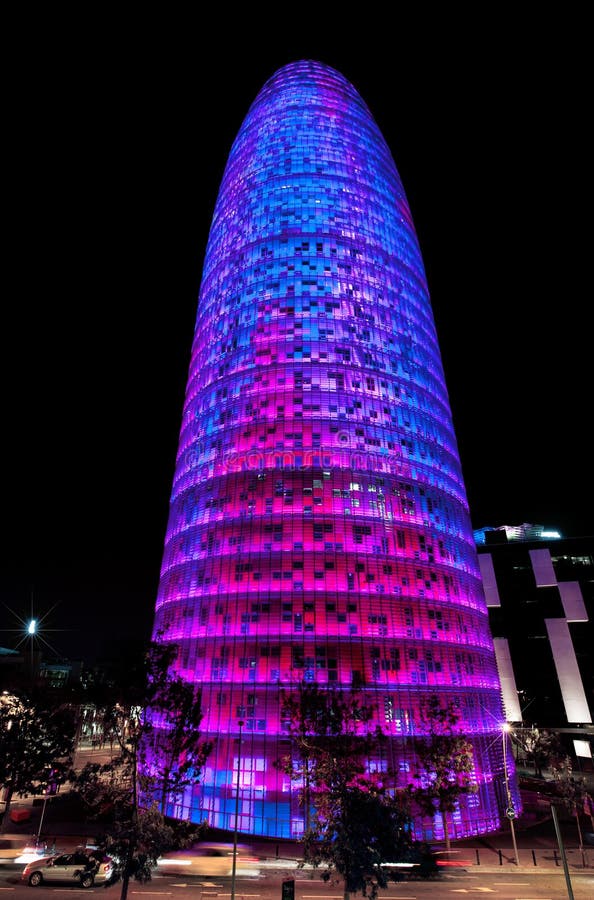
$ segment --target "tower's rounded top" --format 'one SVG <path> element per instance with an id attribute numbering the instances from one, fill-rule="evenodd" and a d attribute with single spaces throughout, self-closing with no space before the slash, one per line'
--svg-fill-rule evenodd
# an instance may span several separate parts
<path id="1" fill-rule="evenodd" d="M 263 86 L 254 102 L 254 106 L 262 101 L 269 102 L 271 95 L 290 94 L 293 88 L 298 88 L 301 95 L 310 88 L 313 94 L 317 94 L 341 96 L 344 100 L 361 105 L 368 111 L 361 97 L 355 88 L 339 71 L 324 63 L 309 59 L 301 59 L 285 65 L 276 70 Z"/>
<path id="2" fill-rule="evenodd" d="M 306 81 L 310 80 L 318 83 L 322 82 L 335 83 L 345 86 L 351 86 L 347 79 L 336 69 L 326 64 L 316 60 L 306 59 L 301 59 L 285 65 L 276 70 L 267 83 L 298 79 L 301 81 Z"/>

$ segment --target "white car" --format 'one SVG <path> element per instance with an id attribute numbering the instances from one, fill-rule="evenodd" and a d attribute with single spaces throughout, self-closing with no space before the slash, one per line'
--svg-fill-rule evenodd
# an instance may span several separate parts
<path id="1" fill-rule="evenodd" d="M 71 853 L 55 854 L 41 858 L 26 864 L 21 874 L 21 880 L 35 887 L 47 884 L 67 884 L 79 886 L 83 888 L 90 888 L 94 884 L 103 885 L 110 880 L 113 875 L 113 862 L 110 857 L 99 855 L 97 867 L 90 867 L 89 862 L 90 852 L 76 851 Z"/>
<path id="2" fill-rule="evenodd" d="M 158 858 L 156 872 L 169 875 L 231 876 L 233 867 L 233 845 L 225 843 L 209 843 L 196 844 L 188 849 L 171 851 Z M 236 858 L 236 876 L 258 876 L 260 872 L 260 861 L 254 854 L 250 845 L 238 844 Z"/>

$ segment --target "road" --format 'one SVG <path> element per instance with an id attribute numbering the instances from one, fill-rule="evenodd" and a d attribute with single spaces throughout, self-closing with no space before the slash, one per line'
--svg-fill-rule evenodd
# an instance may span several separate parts
<path id="1" fill-rule="evenodd" d="M 489 895 L 497 900 L 594 900 L 594 847 L 588 847 L 584 854 L 577 849 L 575 823 L 570 819 L 561 823 L 570 876 L 568 889 L 552 824 L 549 820 L 517 832 L 519 866 L 515 866 L 509 830 L 474 840 L 458 841 L 450 856 L 463 864 L 461 868 L 448 868 L 438 880 L 400 882 L 379 893 L 379 900 L 460 900 Z M 295 900 L 343 900 L 342 885 L 324 884 L 316 872 L 312 878 L 295 864 L 300 848 L 294 844 L 269 842 L 255 848 L 257 855 L 267 858 L 263 875 L 257 878 L 237 878 L 234 900 L 281 900 L 283 879 L 295 879 Z M 230 878 L 205 879 L 173 877 L 156 874 L 147 885 L 131 882 L 128 895 L 129 900 L 175 897 L 179 900 L 231 900 Z M 107 900 L 120 900 L 121 884 L 87 890 L 70 886 L 33 888 L 20 883 L 18 870 L 0 866 L 0 899 L 21 900 L 100 894 Z M 44 839 L 55 841 L 64 849 L 71 849 L 88 838 L 85 825 L 72 823 L 67 831 L 59 812 L 67 798 L 59 796 L 48 802 L 43 822 Z M 38 833 L 42 809 L 38 802 L 23 829 L 34 835 Z M 109 755 L 109 749 L 82 750 L 81 762 L 91 759 L 96 761 Z"/>
<path id="2" fill-rule="evenodd" d="M 378 895 L 381 900 L 460 900 L 489 896 L 496 900 L 566 900 L 570 897 L 563 870 L 538 873 L 481 872 L 461 870 L 429 881 L 413 880 L 392 885 Z M 256 878 L 237 878 L 235 893 L 236 900 L 280 900 L 283 880 L 294 878 L 295 882 L 295 900 L 343 900 L 342 885 L 323 884 L 317 873 L 312 880 L 300 870 L 270 870 Z M 131 881 L 128 896 L 137 900 L 174 897 L 178 900 L 231 900 L 231 878 L 219 878 L 208 880 L 204 878 L 187 879 L 155 875 L 149 883 L 143 884 Z M 121 892 L 121 884 L 84 890 L 79 887 L 59 886 L 32 888 L 19 882 L 19 869 L 3 867 L 0 871 L 0 897 L 12 900 L 29 900 L 98 894 L 107 900 L 118 900 Z M 583 873 L 570 873 L 570 884 L 574 900 L 591 900 L 594 896 L 594 872 L 590 870 Z"/>

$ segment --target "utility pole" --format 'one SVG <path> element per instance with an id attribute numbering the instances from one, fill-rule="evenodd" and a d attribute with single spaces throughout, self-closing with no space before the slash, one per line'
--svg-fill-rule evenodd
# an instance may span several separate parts
<path id="1" fill-rule="evenodd" d="M 516 866 L 519 866 L 519 859 L 516 839 L 514 822 L 515 814 L 515 810 L 509 784 L 509 777 L 507 761 L 507 747 L 508 735 L 511 731 L 511 727 L 509 723 L 505 723 L 502 728 L 503 752 L 503 760 L 506 796 L 506 815 L 509 819 Z"/>
<path id="2" fill-rule="evenodd" d="M 555 805 L 551 802 L 550 806 L 556 834 L 557 840 L 562 861 L 569 900 L 574 900 L 574 896 L 571 883 L 567 861 L 564 845 L 560 829 Z"/>
<path id="3" fill-rule="evenodd" d="M 239 802 L 241 770 L 241 753 L 243 720 L 238 720 L 239 732 L 238 748 L 237 771 L 235 802 L 235 817 L 234 830 L 233 853 L 232 867 L 231 888 L 231 900 L 235 900 L 236 871 L 237 851 Z"/>

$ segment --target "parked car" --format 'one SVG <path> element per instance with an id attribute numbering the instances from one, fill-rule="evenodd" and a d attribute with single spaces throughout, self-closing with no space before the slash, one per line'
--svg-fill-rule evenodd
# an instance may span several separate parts
<path id="1" fill-rule="evenodd" d="M 99 854 L 94 856 L 96 862 L 94 866 L 91 852 L 76 851 L 71 853 L 53 854 L 31 862 L 24 866 L 21 876 L 21 880 L 35 887 L 45 884 L 75 884 L 84 888 L 90 888 L 93 884 L 102 885 L 110 881 L 114 872 L 113 860 L 109 857 Z"/>
<path id="2" fill-rule="evenodd" d="M 225 843 L 199 843 L 187 849 L 171 851 L 157 859 L 157 873 L 173 875 L 231 876 L 233 867 L 233 845 Z M 260 862 L 249 845 L 237 844 L 236 875 L 241 876 L 258 876 L 260 872 Z"/>

